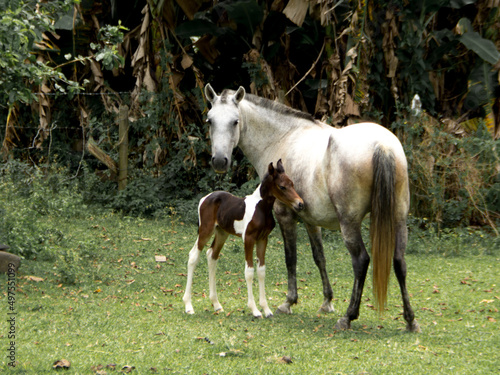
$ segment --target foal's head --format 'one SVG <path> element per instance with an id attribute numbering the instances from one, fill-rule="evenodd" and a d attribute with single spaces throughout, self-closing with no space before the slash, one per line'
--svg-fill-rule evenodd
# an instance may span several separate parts
<path id="1" fill-rule="evenodd" d="M 267 182 L 268 178 L 270 181 L 269 186 L 270 190 L 270 194 L 283 203 L 291 207 L 297 211 L 301 211 L 304 207 L 304 203 L 302 199 L 295 190 L 292 180 L 286 175 L 281 159 L 277 163 L 276 168 L 273 167 L 273 163 L 270 163 L 268 167 L 268 175 L 264 179 L 263 183 Z"/>

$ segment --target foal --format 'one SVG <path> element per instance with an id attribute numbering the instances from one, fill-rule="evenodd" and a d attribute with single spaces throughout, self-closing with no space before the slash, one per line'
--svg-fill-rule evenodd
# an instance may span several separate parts
<path id="1" fill-rule="evenodd" d="M 304 209 L 303 201 L 294 189 L 293 183 L 285 172 L 280 158 L 275 169 L 271 162 L 268 167 L 268 172 L 253 194 L 241 199 L 223 191 L 216 191 L 201 199 L 198 207 L 199 215 L 199 221 L 198 238 L 189 254 L 187 284 L 183 299 L 186 313 L 195 314 L 191 301 L 191 293 L 194 270 L 199 260 L 199 255 L 215 231 L 215 237 L 211 246 L 207 253 L 209 276 L 210 299 L 216 311 L 221 311 L 222 307 L 217 298 L 215 275 L 216 265 L 221 250 L 229 234 L 242 237 L 245 250 L 245 276 L 248 292 L 248 305 L 254 317 L 263 317 L 255 303 L 252 290 L 252 284 L 254 275 L 253 256 L 253 249 L 255 244 L 257 249 L 257 271 L 260 295 L 259 302 L 264 311 L 265 318 L 273 315 L 267 304 L 264 285 L 265 275 L 265 254 L 268 236 L 276 224 L 271 211 L 276 198 L 297 211 Z"/>

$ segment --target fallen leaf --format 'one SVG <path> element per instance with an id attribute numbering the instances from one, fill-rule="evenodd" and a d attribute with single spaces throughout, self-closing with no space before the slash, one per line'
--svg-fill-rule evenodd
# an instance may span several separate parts
<path id="1" fill-rule="evenodd" d="M 289 356 L 283 356 L 281 359 L 282 362 L 285 363 L 289 364 L 293 363 L 291 357 Z"/>
<path id="2" fill-rule="evenodd" d="M 155 261 L 158 262 L 167 262 L 167 257 L 165 256 L 155 256 Z"/>
<path id="3" fill-rule="evenodd" d="M 480 301 L 480 305 L 482 303 L 484 303 L 488 304 L 494 302 L 494 300 L 492 299 L 490 300 L 486 299 L 482 299 L 484 300 Z"/>
<path id="4" fill-rule="evenodd" d="M 53 363 L 53 368 L 56 369 L 56 370 L 61 368 L 68 369 L 71 365 L 69 361 L 65 359 L 60 359 L 62 360 L 58 360 Z"/>
<path id="5" fill-rule="evenodd" d="M 44 281 L 44 279 L 39 277 L 33 276 L 26 276 L 25 278 L 30 281 L 40 282 Z"/>
<path id="6" fill-rule="evenodd" d="M 126 373 L 130 373 L 131 371 L 135 369 L 135 366 L 131 366 L 125 365 L 124 367 L 123 365 L 122 372 Z"/>

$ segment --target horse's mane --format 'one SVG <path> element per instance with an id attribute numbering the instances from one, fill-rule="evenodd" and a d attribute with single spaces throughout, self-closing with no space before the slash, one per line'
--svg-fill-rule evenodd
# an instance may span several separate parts
<path id="1" fill-rule="evenodd" d="M 297 110 L 281 103 L 251 94 L 245 93 L 245 100 L 250 102 L 259 107 L 265 108 L 286 116 L 292 116 L 296 118 L 301 118 L 312 122 L 316 122 L 314 118 L 311 114 Z M 223 102 L 227 101 L 227 97 L 236 93 L 232 90 L 225 89 L 221 94 L 221 101 Z"/>

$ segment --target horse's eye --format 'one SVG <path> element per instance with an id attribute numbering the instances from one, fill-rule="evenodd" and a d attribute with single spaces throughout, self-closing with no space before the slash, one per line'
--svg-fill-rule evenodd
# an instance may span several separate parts
<path id="1" fill-rule="evenodd" d="M 233 124 L 235 126 L 237 126 L 239 122 L 239 120 L 235 120 Z"/>
<path id="2" fill-rule="evenodd" d="M 206 121 L 205 122 L 209 125 L 211 125 L 211 120 L 210 119 L 206 119 Z"/>
<path id="3" fill-rule="evenodd" d="M 286 189 L 286 187 L 284 186 L 279 186 L 280 190 L 285 191 Z"/>

